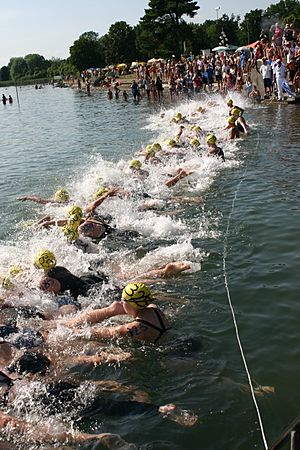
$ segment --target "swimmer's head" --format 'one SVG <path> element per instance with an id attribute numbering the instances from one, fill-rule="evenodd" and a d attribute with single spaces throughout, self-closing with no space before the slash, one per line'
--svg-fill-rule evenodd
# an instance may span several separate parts
<path id="1" fill-rule="evenodd" d="M 56 259 L 54 253 L 49 250 L 41 250 L 41 251 L 37 253 L 34 259 L 34 266 L 39 269 L 43 269 L 46 271 L 51 269 L 55 267 L 56 265 Z"/>
<path id="2" fill-rule="evenodd" d="M 51 292 L 57 294 L 59 293 L 61 289 L 61 285 L 59 281 L 57 279 L 50 277 L 46 276 L 41 279 L 39 285 L 40 289 L 46 292 Z"/>
<path id="3" fill-rule="evenodd" d="M 135 159 L 131 161 L 129 165 L 130 169 L 136 170 L 141 168 L 142 166 L 142 165 L 141 161 L 140 161 L 136 159 Z"/>
<path id="4" fill-rule="evenodd" d="M 216 144 L 217 140 L 216 136 L 212 134 L 211 134 L 209 135 L 208 135 L 206 140 L 207 144 L 212 145 Z"/>
<path id="5" fill-rule="evenodd" d="M 34 374 L 39 373 L 43 375 L 49 370 L 51 362 L 48 357 L 47 357 L 41 353 L 37 352 L 26 352 L 12 364 L 8 368 L 10 372 L 15 372 L 19 374 L 24 374 L 29 373 Z"/>
<path id="6" fill-rule="evenodd" d="M 194 138 L 190 140 L 190 144 L 194 147 L 198 147 L 200 144 L 199 140 L 195 138 Z"/>
<path id="7" fill-rule="evenodd" d="M 176 121 L 180 121 L 182 118 L 182 113 L 181 112 L 177 112 L 175 115 L 175 117 L 174 117 Z"/>
<path id="8" fill-rule="evenodd" d="M 227 102 L 227 106 L 230 107 L 234 106 L 233 105 L 233 100 L 231 99 L 230 98 Z"/>
<path id="9" fill-rule="evenodd" d="M 86 237 L 95 238 L 100 238 L 104 235 L 106 231 L 106 227 L 104 226 L 100 223 L 90 221 L 86 221 L 78 227 L 78 233 Z"/>
<path id="10" fill-rule="evenodd" d="M 70 224 L 69 223 L 70 218 L 68 221 L 68 224 L 62 228 L 62 231 L 63 233 L 66 237 L 69 242 L 73 242 L 77 240 L 79 236 L 79 235 L 76 228 L 75 228 Z"/>
<path id="11" fill-rule="evenodd" d="M 175 147 L 177 144 L 175 140 L 174 139 L 170 139 L 167 143 L 168 146 L 171 147 Z"/>
<path id="12" fill-rule="evenodd" d="M 14 287 L 14 286 L 9 277 L 5 275 L 3 276 L 0 275 L 0 286 L 5 289 L 10 289 Z"/>
<path id="13" fill-rule="evenodd" d="M 65 189 L 62 188 L 55 192 L 54 198 L 57 202 L 61 203 L 65 203 L 69 201 L 70 197 L 69 192 Z"/>
<path id="14" fill-rule="evenodd" d="M 76 216 L 80 217 L 80 220 L 83 216 L 83 213 L 82 208 L 74 204 L 68 210 L 68 217 L 76 215 Z"/>
<path id="15" fill-rule="evenodd" d="M 231 111 L 231 115 L 238 117 L 239 116 L 241 111 L 238 107 L 234 107 Z"/>
<path id="16" fill-rule="evenodd" d="M 94 195 L 94 198 L 98 198 L 105 194 L 109 191 L 109 189 L 103 186 L 102 185 Z"/>
<path id="17" fill-rule="evenodd" d="M 227 119 L 228 124 L 233 125 L 235 124 L 237 118 L 235 117 L 237 116 L 229 116 Z"/>
<path id="18" fill-rule="evenodd" d="M 8 274 L 13 277 L 15 277 L 21 273 L 23 272 L 23 271 L 22 267 L 17 265 L 13 265 L 12 267 L 11 265 L 8 271 Z"/>
<path id="19" fill-rule="evenodd" d="M 152 301 L 152 295 L 150 290 L 148 286 L 143 283 L 130 283 L 123 289 L 122 294 L 122 300 L 128 303 L 132 306 L 137 309 L 142 309 L 149 305 Z"/>

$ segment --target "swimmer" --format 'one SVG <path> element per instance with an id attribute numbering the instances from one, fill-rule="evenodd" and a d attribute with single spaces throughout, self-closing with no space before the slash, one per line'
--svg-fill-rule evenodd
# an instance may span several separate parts
<path id="1" fill-rule="evenodd" d="M 154 304 L 152 304 L 152 294 L 148 286 L 143 283 L 130 283 L 123 289 L 122 296 L 122 302 L 116 301 L 109 306 L 105 308 L 82 312 L 81 314 L 73 319 L 60 321 L 65 326 L 70 327 L 74 327 L 85 324 L 95 324 L 101 322 L 106 319 L 119 315 L 129 315 L 134 321 L 122 325 L 109 327 L 95 328 L 91 328 L 90 335 L 93 338 L 104 338 L 127 337 L 147 343 L 152 343 L 156 344 L 163 336 L 167 335 L 171 327 L 168 321 L 161 310 Z"/>
<path id="2" fill-rule="evenodd" d="M 48 198 L 44 198 L 37 196 L 30 196 L 26 195 L 24 196 L 20 196 L 16 198 L 19 201 L 30 201 L 35 202 L 40 204 L 57 203 L 68 203 L 70 199 L 70 195 L 68 191 L 67 190 L 62 188 L 55 192 L 54 197 Z"/>
<path id="3" fill-rule="evenodd" d="M 142 181 L 143 181 L 149 176 L 149 172 L 145 170 L 142 169 L 142 164 L 139 160 L 135 159 L 130 162 L 129 167 L 133 175 L 133 177 Z"/>
<path id="4" fill-rule="evenodd" d="M 67 269 L 61 266 L 57 266 L 47 271 L 40 281 L 39 286 L 42 291 L 57 294 L 55 295 L 62 294 L 68 291 L 75 300 L 77 300 L 78 296 L 88 296 L 92 288 L 104 283 L 108 283 L 108 278 L 105 274 L 98 272 L 78 277 L 73 274 Z"/>
<path id="5" fill-rule="evenodd" d="M 224 129 L 225 130 L 229 130 L 229 139 L 232 140 L 233 140 L 240 137 L 240 133 L 239 128 L 236 123 L 236 117 L 234 116 L 229 116 L 227 120 L 228 124 Z"/>
<path id="6" fill-rule="evenodd" d="M 191 170 L 187 170 L 180 168 L 179 168 L 176 174 L 177 175 L 172 176 L 170 179 L 165 182 L 165 184 L 167 187 L 171 187 L 178 183 L 180 180 L 188 176 L 193 173 L 195 172 Z"/>
<path id="7" fill-rule="evenodd" d="M 234 101 L 230 100 L 226 103 L 229 107 L 229 114 L 230 116 L 234 116 L 236 119 L 236 123 L 240 131 L 246 134 L 248 134 L 248 128 L 249 128 L 243 116 L 244 110 L 244 109 L 238 106 L 233 106 L 233 102 Z M 229 106 L 229 104 L 231 105 L 232 103 L 232 106 Z"/>
<path id="8" fill-rule="evenodd" d="M 0 411 L 0 430 L 8 435 L 8 439 L 12 439 L 12 433 L 16 433 L 24 441 L 39 443 L 49 443 L 53 444 L 58 442 L 71 444 L 70 443 L 78 444 L 90 441 L 97 441 L 109 449 L 115 449 L 117 444 L 123 443 L 124 448 L 129 448 L 133 450 L 137 448 L 134 444 L 129 444 L 124 441 L 117 435 L 107 433 L 95 434 L 89 434 L 77 431 L 73 429 L 70 431 L 59 431 L 55 429 L 48 423 L 41 423 L 41 421 L 35 423 L 13 417 L 12 415 Z"/>
<path id="9" fill-rule="evenodd" d="M 113 94 L 110 88 L 109 87 L 107 93 L 107 97 L 110 101 L 113 97 Z"/>
<path id="10" fill-rule="evenodd" d="M 122 94 L 124 101 L 128 101 L 128 97 L 129 97 L 128 93 L 125 91 L 127 90 L 123 90 Z"/>
<path id="11" fill-rule="evenodd" d="M 192 426 L 198 420 L 197 416 L 186 411 L 183 418 L 179 408 L 173 404 L 159 406 L 152 404 L 147 393 L 139 391 L 132 387 L 123 385 L 115 381 L 92 381 L 86 382 L 86 390 L 90 384 L 93 389 L 88 405 L 82 403 L 78 397 L 77 390 L 83 387 L 78 382 L 74 382 L 72 377 L 62 379 L 55 373 L 49 378 L 49 371 L 51 367 L 51 360 L 41 353 L 27 353 L 18 359 L 15 365 L 9 368 L 9 375 L 4 371 L 0 371 L 0 384 L 3 380 L 3 401 L 11 406 L 15 403 L 19 404 L 17 397 L 21 396 L 23 401 L 26 395 L 25 390 L 30 392 L 29 396 L 33 409 L 35 405 L 30 390 L 31 379 L 36 384 L 35 388 L 38 389 L 37 382 L 40 382 L 41 393 L 37 393 L 37 401 L 50 415 L 58 411 L 70 410 L 67 406 L 71 406 L 74 416 L 80 414 L 81 419 L 90 419 L 92 413 L 102 411 L 107 416 L 126 416 L 130 414 L 150 413 L 151 415 L 162 414 L 164 418 L 170 419 L 185 426 Z M 130 393 L 132 398 L 114 399 L 107 390 L 113 392 Z"/>
<path id="12" fill-rule="evenodd" d="M 208 156 L 214 156 L 222 158 L 223 161 L 225 161 L 225 158 L 223 150 L 219 147 L 217 145 L 217 139 L 215 135 L 211 134 L 210 136 L 209 134 L 206 140 L 206 141 L 208 145 Z"/>

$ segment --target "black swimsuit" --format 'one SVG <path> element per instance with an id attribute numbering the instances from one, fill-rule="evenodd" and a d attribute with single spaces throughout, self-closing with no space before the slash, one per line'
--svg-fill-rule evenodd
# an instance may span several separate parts
<path id="1" fill-rule="evenodd" d="M 165 332 L 171 329 L 171 327 L 166 328 L 160 315 L 156 308 L 151 307 L 148 309 L 152 309 L 155 313 L 157 317 L 160 324 L 160 327 L 157 326 L 146 320 L 137 318 L 137 319 L 134 320 L 137 322 L 142 323 L 156 330 L 160 333 L 159 335 L 154 342 L 154 344 L 157 343 L 157 342 Z"/>

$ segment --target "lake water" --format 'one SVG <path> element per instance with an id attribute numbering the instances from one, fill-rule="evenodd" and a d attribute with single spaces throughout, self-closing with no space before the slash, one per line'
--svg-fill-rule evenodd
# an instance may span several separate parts
<path id="1" fill-rule="evenodd" d="M 243 97 L 233 94 L 234 103 L 246 108 L 245 116 L 251 127 L 251 135 L 234 143 L 224 142 L 227 108 L 225 99 L 217 95 L 174 104 L 149 104 L 145 98 L 138 104 L 121 100 L 108 101 L 103 91 L 96 91 L 88 98 L 85 93 L 70 89 L 24 87 L 19 90 L 20 108 L 17 103 L 14 89 L 2 90 L 15 98 L 14 104 L 0 107 L 0 117 L 2 129 L 0 179 L 1 194 L 0 273 L 4 273 L 11 264 L 20 264 L 34 275 L 32 295 L 27 293 L 24 299 L 37 305 L 46 299 L 36 289 L 40 274 L 32 266 L 33 255 L 42 247 L 53 250 L 60 264 L 80 275 L 95 258 L 101 258 L 104 270 L 114 275 L 120 270 L 139 273 L 172 260 L 185 260 L 191 264 L 191 270 L 179 277 L 153 286 L 153 291 L 168 294 L 161 302 L 157 301 L 172 319 L 177 334 L 193 343 L 191 350 L 178 353 L 133 345 L 134 360 L 118 367 L 102 367 L 81 373 L 85 379 L 113 379 L 148 392 L 153 402 L 159 405 L 172 402 L 199 415 L 199 422 L 189 429 L 157 416 L 102 417 L 83 427 L 88 432 L 114 432 L 144 449 L 203 450 L 244 450 L 264 448 L 256 413 L 251 396 L 245 387 L 248 383 L 237 342 L 225 287 L 225 275 L 236 316 L 242 343 L 252 378 L 258 385 L 274 387 L 275 391 L 257 397 L 269 445 L 299 413 L 299 383 L 297 379 L 300 369 L 299 342 L 300 305 L 299 301 L 300 243 L 299 212 L 300 107 L 281 104 L 252 105 Z M 50 198 L 59 187 L 66 187 L 77 204 L 85 205 L 102 183 L 117 184 L 130 191 L 144 190 L 160 201 L 162 210 L 139 212 L 133 198 L 113 199 L 102 204 L 99 210 L 112 215 L 114 225 L 119 228 L 137 230 L 142 236 L 138 242 L 121 247 L 110 247 L 100 242 L 98 254 L 84 254 L 67 244 L 58 229 L 48 231 L 28 228 L 28 220 L 40 218 L 45 212 L 57 217 L 64 217 L 67 207 L 16 202 L 17 195 L 34 194 Z M 174 136 L 179 127 L 170 121 L 176 112 L 180 111 L 202 127 L 205 132 L 215 131 L 225 152 L 226 163 L 208 158 L 187 148 L 182 158 L 170 157 L 164 165 L 149 166 L 150 175 L 142 188 L 132 180 L 127 164 L 148 142 L 164 142 Z M 169 190 L 164 185 L 169 173 L 174 173 L 179 166 L 195 169 L 195 173 Z M 190 116 L 200 106 L 206 108 L 205 112 Z M 105 306 L 105 298 L 94 300 Z"/>

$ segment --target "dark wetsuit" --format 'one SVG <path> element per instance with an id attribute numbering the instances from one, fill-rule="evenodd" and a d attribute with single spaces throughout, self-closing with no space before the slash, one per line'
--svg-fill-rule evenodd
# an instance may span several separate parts
<path id="1" fill-rule="evenodd" d="M 76 300 L 79 295 L 86 296 L 89 294 L 89 291 L 93 285 L 108 282 L 108 277 L 102 273 L 98 272 L 95 274 L 92 273 L 84 276 L 78 277 L 72 274 L 69 270 L 65 268 L 60 266 L 56 266 L 55 268 L 51 269 L 47 272 L 47 276 L 55 279 L 59 281 L 61 285 L 61 289 L 59 293 L 60 295 L 66 291 L 70 291 L 71 294 Z"/>
<path id="2" fill-rule="evenodd" d="M 154 344 L 158 342 L 158 341 L 162 336 L 165 332 L 171 329 L 171 327 L 165 327 L 164 323 L 161 316 L 159 312 L 156 308 L 151 307 L 147 308 L 153 310 L 157 317 L 159 322 L 160 326 L 158 326 L 146 320 L 137 318 L 136 317 L 135 321 L 146 325 L 147 326 L 156 330 L 159 332 L 159 336 L 155 339 Z"/>
<path id="3" fill-rule="evenodd" d="M 217 147 L 213 149 L 209 149 L 208 155 L 211 156 L 221 157 L 224 162 L 225 160 L 225 158 L 223 150 L 219 147 Z"/>
<path id="4" fill-rule="evenodd" d="M 2 337 L 4 341 L 9 343 L 19 349 L 24 348 L 30 348 L 40 346 L 44 341 L 42 334 L 38 331 L 30 328 L 19 328 L 15 326 L 11 325 L 0 325 L 0 337 Z"/>

